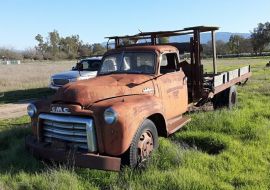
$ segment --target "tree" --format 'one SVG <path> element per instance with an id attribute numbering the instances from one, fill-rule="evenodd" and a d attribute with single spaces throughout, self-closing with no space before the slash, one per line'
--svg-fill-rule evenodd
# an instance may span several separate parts
<path id="1" fill-rule="evenodd" d="M 239 48 L 240 53 L 252 53 L 253 51 L 251 40 L 250 38 L 245 38 L 247 39 L 243 39 L 240 44 L 240 50 Z"/>
<path id="2" fill-rule="evenodd" d="M 38 42 L 38 46 L 35 47 L 39 56 L 40 55 L 42 55 L 38 57 L 42 57 L 44 60 L 46 52 L 48 48 L 48 43 L 45 43 L 42 35 L 41 34 L 37 34 L 39 35 L 35 36 L 35 38 Z"/>
<path id="3" fill-rule="evenodd" d="M 49 49 L 54 59 L 58 56 L 59 50 L 60 37 L 58 32 L 55 29 L 53 32 L 49 32 L 49 39 L 50 47 Z"/>
<path id="4" fill-rule="evenodd" d="M 34 59 L 38 59 L 37 54 L 37 50 L 32 48 L 27 48 L 29 49 L 25 49 L 22 53 L 24 59 L 29 59 L 33 60 Z"/>
<path id="5" fill-rule="evenodd" d="M 162 37 L 158 38 L 158 43 L 160 44 L 164 44 L 169 43 L 169 38 L 167 37 Z"/>
<path id="6" fill-rule="evenodd" d="M 79 57 L 80 56 L 90 56 L 92 53 L 92 46 L 91 45 L 87 43 L 88 44 L 81 44 L 78 50 Z"/>
<path id="7" fill-rule="evenodd" d="M 231 35 L 228 43 L 229 50 L 231 54 L 239 54 L 240 52 L 240 44 L 241 42 L 244 38 L 242 36 L 238 35 Z"/>
<path id="8" fill-rule="evenodd" d="M 78 56 L 82 56 L 103 55 L 107 50 L 108 49 L 101 44 L 100 43 L 96 43 L 92 45 L 87 43 L 85 45 L 80 39 L 79 35 L 74 35 L 63 37 L 60 36 L 57 30 L 52 31 L 54 32 L 49 32 L 47 38 L 46 36 L 47 41 L 45 43 L 43 36 L 39 34 L 36 35 L 35 38 L 37 40 L 38 44 L 36 47 L 37 53 L 35 57 L 40 58 L 39 54 L 40 56 L 41 54 L 43 59 L 74 59 L 78 57 Z M 31 58 L 33 57 L 32 52 L 27 51 L 29 52 L 25 52 L 25 56 Z"/>
<path id="9" fill-rule="evenodd" d="M 216 43 L 216 49 L 217 55 L 224 55 L 229 53 L 229 51 L 228 44 L 221 40 L 217 40 Z M 207 44 L 203 44 L 202 47 L 203 45 L 203 52 L 204 56 L 212 56 L 212 41 L 208 41 Z"/>
<path id="10" fill-rule="evenodd" d="M 58 32 L 58 31 L 54 30 L 53 32 L 49 32 L 48 35 L 47 39 L 48 39 L 45 43 L 44 41 L 44 37 L 39 34 L 34 38 L 38 41 L 38 45 L 36 47 L 37 52 L 41 54 L 44 59 L 75 59 L 79 54 L 79 49 L 83 46 L 83 42 L 80 40 L 79 35 L 73 35 L 65 37 L 61 37 Z"/>
<path id="11" fill-rule="evenodd" d="M 17 51 L 13 49 L 4 48 L 0 48 L 0 58 L 3 58 L 1 57 L 9 59 L 14 59 L 21 60 L 23 57 L 21 53 L 22 52 Z"/>
<path id="12" fill-rule="evenodd" d="M 253 47 L 253 51 L 256 53 L 260 53 L 261 54 L 265 48 L 269 45 L 270 41 L 270 23 L 268 22 L 264 23 L 266 24 L 260 23 L 258 24 L 257 28 L 254 28 L 252 33 L 251 34 L 251 42 Z"/>
<path id="13" fill-rule="evenodd" d="M 93 50 L 92 51 L 93 55 L 102 55 L 106 52 L 106 48 L 99 43 L 95 43 L 94 45 L 93 43 Z"/>
<path id="14" fill-rule="evenodd" d="M 77 57 L 78 57 L 79 49 L 83 42 L 80 41 L 79 36 L 80 35 L 71 35 L 73 36 L 64 37 L 66 38 L 61 38 L 59 44 L 59 48 L 62 54 L 63 55 L 67 57 L 65 58 L 73 59 Z"/>
<path id="15" fill-rule="evenodd" d="M 42 47 L 44 43 L 44 42 L 43 38 L 41 34 L 37 34 L 37 36 L 35 36 L 35 38 L 38 42 L 38 46 L 41 50 L 42 48 Z"/>
<path id="16" fill-rule="evenodd" d="M 216 43 L 216 48 L 217 54 L 222 54 L 220 55 L 228 54 L 229 50 L 228 44 L 221 40 L 217 40 Z"/>
<path id="17" fill-rule="evenodd" d="M 121 38 L 120 43 L 121 45 L 126 46 L 133 44 L 134 44 L 132 41 L 126 38 L 122 39 Z"/>

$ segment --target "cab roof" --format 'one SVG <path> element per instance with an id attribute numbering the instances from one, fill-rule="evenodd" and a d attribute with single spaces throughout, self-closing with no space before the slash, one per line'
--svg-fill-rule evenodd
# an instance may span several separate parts
<path id="1" fill-rule="evenodd" d="M 130 46 L 122 47 L 115 49 L 110 50 L 104 55 L 110 54 L 117 53 L 125 51 L 130 51 L 128 52 L 137 51 L 146 51 L 150 52 L 150 51 L 159 53 L 166 52 L 175 52 L 179 50 L 175 47 L 170 45 L 137 45 L 135 46 Z"/>

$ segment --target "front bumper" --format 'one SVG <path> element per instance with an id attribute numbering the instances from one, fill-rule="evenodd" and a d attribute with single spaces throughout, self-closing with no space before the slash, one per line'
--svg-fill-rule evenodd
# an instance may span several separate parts
<path id="1" fill-rule="evenodd" d="M 57 90 L 62 86 L 55 86 L 51 84 L 49 86 L 50 89 L 58 91 Z"/>
<path id="2" fill-rule="evenodd" d="M 64 150 L 65 149 L 58 149 L 54 148 L 46 147 L 47 143 L 38 143 L 34 137 L 32 136 L 27 136 L 25 139 L 25 143 L 26 149 L 34 155 L 34 156 L 42 158 L 46 160 L 49 160 L 58 162 L 71 163 L 75 165 L 73 166 L 96 169 L 114 171 L 119 171 L 120 169 L 121 159 L 116 157 L 105 156 L 89 153 L 82 153 Z"/>

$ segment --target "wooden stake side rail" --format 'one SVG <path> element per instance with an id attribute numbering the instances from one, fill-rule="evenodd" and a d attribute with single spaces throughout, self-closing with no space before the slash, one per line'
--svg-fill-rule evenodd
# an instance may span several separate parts
<path id="1" fill-rule="evenodd" d="M 213 93 L 216 94 L 236 84 L 248 79 L 252 74 L 250 69 L 250 65 L 241 68 L 226 72 L 221 73 L 221 74 L 214 76 L 213 81 Z"/>

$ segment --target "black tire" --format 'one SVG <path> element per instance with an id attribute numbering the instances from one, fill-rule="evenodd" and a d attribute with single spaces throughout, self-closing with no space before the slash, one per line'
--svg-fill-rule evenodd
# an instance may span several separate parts
<path id="1" fill-rule="evenodd" d="M 153 151 L 158 148 L 158 133 L 155 124 L 150 120 L 148 119 L 147 118 L 137 130 L 135 134 L 128 150 L 123 156 L 122 159 L 122 164 L 130 166 L 132 168 L 143 168 L 146 166 L 147 162 L 151 156 L 152 151 Z M 146 146 L 148 150 L 140 150 L 143 148 L 139 148 L 139 144 L 141 146 L 142 144 Z M 150 139 L 151 137 L 152 141 L 147 141 L 147 139 Z M 145 156 L 141 156 L 142 154 L 146 154 Z M 152 143 L 152 147 L 151 144 L 151 142 Z M 153 148 L 152 150 L 151 147 Z"/>
<path id="2" fill-rule="evenodd" d="M 229 109 L 232 109 L 237 103 L 237 89 L 235 85 L 232 86 L 224 91 L 220 92 L 221 93 L 216 94 L 212 100 L 214 109 L 216 109 L 226 107 Z"/>
<path id="3" fill-rule="evenodd" d="M 235 86 L 231 86 L 228 92 L 228 102 L 227 106 L 230 110 L 231 109 L 236 106 L 238 100 L 237 95 L 237 87 L 234 85 Z"/>

